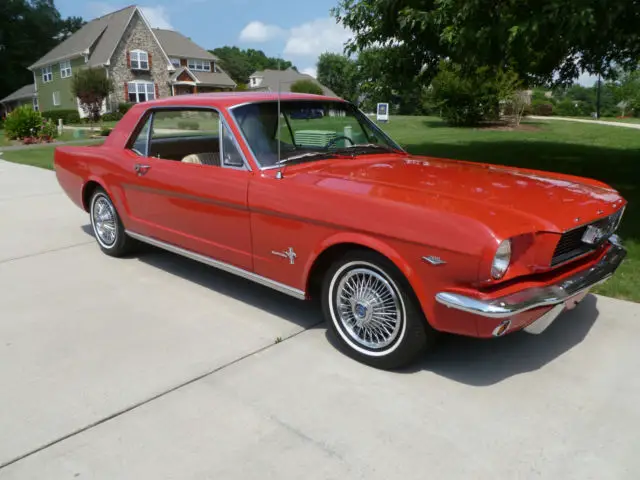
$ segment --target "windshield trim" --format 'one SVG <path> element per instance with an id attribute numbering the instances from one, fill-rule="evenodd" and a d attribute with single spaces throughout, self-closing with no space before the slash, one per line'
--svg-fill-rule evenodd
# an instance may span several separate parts
<path id="1" fill-rule="evenodd" d="M 381 129 L 361 110 L 352 103 L 342 99 L 334 98 L 321 98 L 317 99 L 305 99 L 301 101 L 317 102 L 320 103 L 327 101 L 346 104 L 348 108 L 353 109 L 354 115 L 369 126 L 373 130 L 384 138 L 393 148 L 397 149 L 399 153 L 406 153 L 406 151 L 401 147 Z M 249 105 L 278 102 L 275 100 L 261 100 L 259 101 L 250 101 L 227 107 L 227 110 L 236 126 L 244 143 L 249 150 L 253 158 L 256 165 L 260 171 L 275 169 L 281 169 L 285 164 L 278 164 L 263 166 L 259 161 L 249 142 L 246 138 L 234 111 L 236 109 Z"/>

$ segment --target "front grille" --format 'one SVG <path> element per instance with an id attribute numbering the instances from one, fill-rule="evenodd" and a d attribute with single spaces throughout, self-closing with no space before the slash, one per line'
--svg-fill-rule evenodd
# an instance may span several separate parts
<path id="1" fill-rule="evenodd" d="M 552 258 L 551 266 L 556 266 L 595 250 L 601 246 L 615 231 L 620 222 L 623 211 L 621 210 L 610 216 L 587 225 L 582 226 L 564 233 L 561 237 L 557 245 Z M 601 229 L 604 233 L 603 237 L 595 244 L 584 243 L 582 239 L 589 226 L 591 225 Z"/>

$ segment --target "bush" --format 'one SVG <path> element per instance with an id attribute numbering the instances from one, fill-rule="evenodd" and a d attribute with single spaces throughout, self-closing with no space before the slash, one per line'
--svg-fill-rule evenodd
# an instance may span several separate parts
<path id="1" fill-rule="evenodd" d="M 107 136 L 111 133 L 112 129 L 107 127 L 103 127 L 100 132 L 100 135 L 103 136 Z"/>
<path id="2" fill-rule="evenodd" d="M 199 130 L 199 126 L 200 127 L 198 122 L 193 120 L 182 120 L 178 121 L 177 125 L 179 129 L 188 130 Z"/>
<path id="3" fill-rule="evenodd" d="M 539 103 L 534 101 L 532 106 L 532 110 L 534 115 L 545 116 L 549 116 L 553 115 L 554 109 L 552 104 L 547 102 L 543 102 Z"/>
<path id="4" fill-rule="evenodd" d="M 321 87 L 316 83 L 311 80 L 305 79 L 303 80 L 299 80 L 293 83 L 290 88 L 291 92 L 300 93 L 305 93 L 309 94 L 322 95 L 323 91 Z"/>
<path id="5" fill-rule="evenodd" d="M 73 110 L 54 110 L 50 111 L 42 112 L 42 117 L 50 120 L 57 125 L 59 119 L 61 119 L 65 125 L 72 124 L 77 124 L 81 122 L 79 114 L 77 110 Z"/>
<path id="6" fill-rule="evenodd" d="M 130 110 L 133 105 L 132 103 L 119 103 L 118 106 L 118 112 L 123 116 Z"/>
<path id="7" fill-rule="evenodd" d="M 102 120 L 105 121 L 118 121 L 123 117 L 123 113 L 122 115 L 119 111 L 117 112 L 113 112 L 105 114 L 102 116 Z"/>
<path id="8" fill-rule="evenodd" d="M 46 119 L 43 119 L 41 127 L 39 133 L 39 137 L 44 141 L 49 142 L 53 140 L 54 138 L 58 136 L 58 132 L 56 124 L 50 120 Z"/>
<path id="9" fill-rule="evenodd" d="M 8 114 L 5 121 L 5 134 L 10 139 L 22 139 L 26 137 L 35 136 L 39 133 L 43 122 L 41 114 L 33 110 L 32 106 L 28 105 L 24 105 L 17 108 Z"/>

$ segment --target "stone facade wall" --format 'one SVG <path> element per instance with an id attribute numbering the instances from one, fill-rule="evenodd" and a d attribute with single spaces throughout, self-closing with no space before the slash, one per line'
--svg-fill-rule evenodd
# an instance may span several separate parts
<path id="1" fill-rule="evenodd" d="M 125 102 L 125 83 L 134 80 L 142 80 L 154 82 L 157 86 L 159 97 L 167 97 L 171 95 L 171 91 L 169 83 L 171 72 L 168 71 L 168 63 L 153 35 L 138 13 L 136 12 L 114 52 L 109 69 L 109 75 L 114 84 L 114 90 L 111 101 L 115 104 Z M 151 58 L 150 71 L 134 71 L 128 66 L 127 52 L 135 49 L 147 51 Z"/>

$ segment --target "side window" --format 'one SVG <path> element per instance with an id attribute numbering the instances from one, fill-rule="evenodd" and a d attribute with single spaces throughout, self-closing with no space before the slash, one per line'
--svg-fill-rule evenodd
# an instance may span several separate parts
<path id="1" fill-rule="evenodd" d="M 223 165 L 238 168 L 244 167 L 244 162 L 243 157 L 238 148 L 234 140 L 234 138 L 227 125 L 223 123 L 221 128 L 222 134 L 222 145 Z"/>
<path id="2" fill-rule="evenodd" d="M 220 122 L 219 115 L 215 110 L 192 109 L 173 109 L 171 110 L 159 110 L 154 113 L 151 135 L 149 156 L 165 160 L 209 166 L 221 166 L 220 151 Z"/>
<path id="3" fill-rule="evenodd" d="M 147 152 L 149 130 L 151 126 L 152 119 L 150 114 L 142 128 L 131 146 L 131 150 L 138 154 L 142 156 L 148 156 L 148 150 Z"/>

